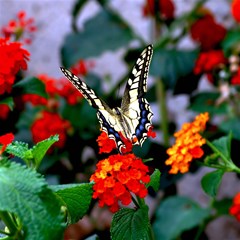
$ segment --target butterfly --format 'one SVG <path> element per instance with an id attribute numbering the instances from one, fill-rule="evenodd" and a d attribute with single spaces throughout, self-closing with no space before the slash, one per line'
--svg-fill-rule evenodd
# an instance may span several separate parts
<path id="1" fill-rule="evenodd" d="M 142 51 L 133 68 L 126 85 L 121 104 L 121 107 L 115 107 L 112 109 L 100 98 L 96 94 L 87 84 L 68 70 L 62 67 L 60 69 L 70 82 L 76 87 L 89 103 L 92 107 L 97 109 L 97 116 L 101 125 L 101 129 L 107 133 L 109 138 L 115 141 L 119 152 L 122 153 L 125 146 L 122 136 L 126 139 L 130 140 L 134 145 L 142 145 L 147 137 L 147 133 L 150 129 L 152 125 L 151 120 L 153 116 L 153 113 L 148 102 L 144 97 L 144 96 L 147 91 L 147 80 L 149 69 L 149 67 L 153 52 L 153 46 L 149 45 Z"/>

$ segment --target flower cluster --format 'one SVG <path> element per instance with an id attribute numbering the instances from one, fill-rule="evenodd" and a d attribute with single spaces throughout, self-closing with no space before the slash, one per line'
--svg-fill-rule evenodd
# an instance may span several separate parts
<path id="1" fill-rule="evenodd" d="M 67 135 L 66 135 L 68 130 L 70 130 L 71 126 L 70 122 L 61 118 L 59 114 L 55 113 L 51 113 L 46 111 L 44 111 L 40 113 L 38 117 L 34 122 L 31 127 L 31 129 L 33 140 L 36 143 L 45 139 L 51 136 L 52 135 L 58 134 L 59 136 L 59 141 L 55 143 L 55 147 L 61 148 L 65 145 Z"/>
<path id="2" fill-rule="evenodd" d="M 10 109 L 8 105 L 6 104 L 0 104 L 0 119 L 5 120 L 6 120 L 10 111 Z"/>
<path id="3" fill-rule="evenodd" d="M 24 43 L 29 44 L 31 43 L 32 39 L 32 33 L 36 31 L 37 29 L 35 25 L 34 20 L 33 18 L 26 18 L 26 14 L 24 11 L 20 11 L 17 15 L 17 19 L 9 21 L 8 25 L 3 27 L 2 30 L 3 33 L 6 38 L 9 38 L 13 36 L 16 39 L 14 40 L 18 40 L 24 36 L 25 38 L 23 39 Z"/>
<path id="4" fill-rule="evenodd" d="M 0 155 L 4 152 L 8 144 L 10 144 L 14 139 L 14 135 L 11 133 L 7 133 L 7 134 L 0 136 Z"/>
<path id="5" fill-rule="evenodd" d="M 21 44 L 16 42 L 9 42 L 9 40 L 8 39 L 0 38 L 0 57 L 1 55 L 0 62 L 0 94 L 9 93 L 10 93 L 12 89 L 12 85 L 14 84 L 15 80 L 15 76 L 18 72 L 21 69 L 26 70 L 27 68 L 27 60 L 29 60 L 30 53 L 26 50 L 22 48 L 21 49 Z"/>
<path id="6" fill-rule="evenodd" d="M 94 191 L 93 198 L 99 198 L 99 206 L 102 207 L 105 205 L 109 206 L 111 211 L 115 212 L 119 210 L 119 201 L 124 205 L 128 205 L 132 202 L 132 197 L 131 193 L 133 193 L 140 198 L 144 198 L 147 194 L 147 190 L 145 184 L 151 180 L 148 174 L 148 167 L 142 163 L 142 160 L 138 158 L 133 154 L 117 155 L 112 155 L 108 158 L 100 161 L 97 165 L 97 169 L 90 179 L 92 181 L 95 183 L 93 187 Z"/>
<path id="7" fill-rule="evenodd" d="M 205 129 L 206 123 L 209 119 L 208 113 L 204 113 L 197 116 L 192 123 L 185 123 L 182 127 L 182 129 L 175 133 L 176 141 L 172 147 L 167 150 L 167 153 L 169 156 L 165 163 L 167 165 L 171 165 L 170 174 L 176 174 L 179 172 L 184 173 L 188 171 L 190 163 L 194 158 L 199 158 L 203 155 L 203 151 L 201 148 L 202 145 L 205 144 L 206 139 L 203 139 L 199 133 Z"/>
<path id="8" fill-rule="evenodd" d="M 233 200 L 233 205 L 230 207 L 229 212 L 231 215 L 235 216 L 238 221 L 240 221 L 240 193 L 236 194 L 236 195 Z"/>
<path id="9" fill-rule="evenodd" d="M 155 4 L 156 1 L 154 0 L 146 0 L 145 4 L 143 8 L 143 15 L 146 16 L 159 16 L 161 19 L 166 20 L 170 20 L 174 18 L 174 14 L 175 8 L 173 3 L 172 0 L 158 0 L 158 4 Z"/>
<path id="10" fill-rule="evenodd" d="M 232 3 L 231 7 L 231 11 L 233 16 L 237 22 L 240 22 L 240 0 L 233 0 Z"/>
<path id="11" fill-rule="evenodd" d="M 193 23 L 190 29 L 190 31 L 192 39 L 199 43 L 203 51 L 207 51 L 213 49 L 222 41 L 226 34 L 226 29 L 221 25 L 215 22 L 215 20 L 213 16 L 208 12 L 204 14 L 202 18 L 198 19 L 197 21 Z"/>

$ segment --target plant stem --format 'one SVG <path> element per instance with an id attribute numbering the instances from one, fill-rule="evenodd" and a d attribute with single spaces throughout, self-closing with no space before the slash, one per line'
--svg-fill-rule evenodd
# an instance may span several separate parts
<path id="1" fill-rule="evenodd" d="M 166 95 L 164 85 L 162 80 L 160 79 L 159 78 L 156 82 L 156 93 L 157 101 L 159 105 L 159 107 L 161 118 L 161 129 L 163 133 L 163 143 L 165 147 L 169 146 L 169 140 L 168 123 L 168 113 L 166 105 Z"/>
<path id="2" fill-rule="evenodd" d="M 5 224 L 11 234 L 11 235 L 15 235 L 18 231 L 18 229 L 14 222 L 12 217 L 8 212 L 4 211 L 0 211 L 0 218 Z"/>

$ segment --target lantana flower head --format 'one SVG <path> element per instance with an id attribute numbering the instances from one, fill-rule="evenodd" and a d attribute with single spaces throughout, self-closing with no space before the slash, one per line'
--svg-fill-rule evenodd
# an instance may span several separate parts
<path id="1" fill-rule="evenodd" d="M 4 152 L 8 144 L 9 145 L 14 139 L 14 135 L 11 133 L 7 133 L 7 134 L 0 136 L 0 155 Z"/>
<path id="2" fill-rule="evenodd" d="M 119 210 L 119 201 L 124 205 L 129 205 L 132 200 L 132 193 L 141 198 L 144 198 L 147 194 L 147 190 L 145 184 L 150 181 L 150 176 L 146 173 L 148 173 L 148 167 L 143 164 L 142 160 L 138 158 L 133 154 L 128 154 L 122 155 L 118 154 L 116 155 L 111 155 L 109 158 L 102 160 L 97 164 L 97 168 L 94 174 L 91 176 L 90 181 L 94 181 L 94 185 L 93 188 L 94 192 L 93 197 L 95 199 L 99 198 L 99 206 L 102 207 L 106 205 L 110 208 L 110 211 L 115 212 Z"/>
<path id="3" fill-rule="evenodd" d="M 231 4 L 231 11 L 234 18 L 237 22 L 240 22 L 240 0 L 233 0 Z"/>
<path id="4" fill-rule="evenodd" d="M 20 43 L 16 42 L 9 42 L 9 39 L 0 38 L 0 90 L 0 94 L 9 93 L 10 93 L 12 89 L 12 85 L 14 84 L 15 80 L 15 76 L 18 72 L 20 69 L 25 70 L 27 69 L 27 62 L 29 59 L 30 53 L 26 50 L 22 48 Z"/>
<path id="5" fill-rule="evenodd" d="M 190 163 L 194 158 L 198 158 L 202 157 L 203 153 L 204 153 L 201 147 L 207 141 L 198 133 L 205 129 L 206 123 L 208 121 L 209 117 L 208 113 L 204 113 L 197 116 L 193 122 L 189 123 L 185 123 L 182 127 L 182 129 L 175 133 L 174 136 L 176 139 L 175 144 L 166 151 L 169 156 L 165 163 L 167 165 L 171 165 L 170 173 L 175 174 L 179 172 L 184 173 L 188 171 Z"/>
<path id="6" fill-rule="evenodd" d="M 15 40 L 18 40 L 24 36 L 23 42 L 27 44 L 30 44 L 32 41 L 32 33 L 36 31 L 37 29 L 35 22 L 33 18 L 26 18 L 26 12 L 24 11 L 19 11 L 17 15 L 17 18 L 9 21 L 8 25 L 4 26 L 2 29 L 2 31 L 5 36 L 6 37 L 11 38 L 9 37 L 14 36 Z"/>
<path id="7" fill-rule="evenodd" d="M 237 193 L 234 198 L 233 201 L 233 203 L 229 210 L 229 213 L 234 216 L 235 216 L 238 221 L 240 222 L 240 193 Z"/>
<path id="8" fill-rule="evenodd" d="M 36 143 L 45 139 L 51 136 L 52 135 L 58 134 L 59 136 L 59 141 L 53 144 L 57 147 L 62 148 L 63 147 L 66 141 L 67 135 L 67 131 L 70 130 L 71 126 L 70 122 L 66 120 L 61 118 L 59 114 L 46 111 L 44 111 L 39 114 L 39 116 L 34 122 L 31 127 L 31 130 L 34 143 Z"/>

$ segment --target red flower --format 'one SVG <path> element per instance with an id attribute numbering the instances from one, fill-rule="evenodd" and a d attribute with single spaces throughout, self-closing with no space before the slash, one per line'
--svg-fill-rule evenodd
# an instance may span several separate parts
<path id="1" fill-rule="evenodd" d="M 213 16 L 209 14 L 204 14 L 206 15 L 199 19 L 194 23 L 193 23 L 190 30 L 191 36 L 194 40 L 200 43 L 202 50 L 210 50 L 212 49 L 218 44 L 222 41 L 226 34 L 226 29 L 221 25 L 215 22 Z"/>
<path id="2" fill-rule="evenodd" d="M 73 105 L 77 104 L 83 97 L 81 93 L 72 85 L 72 83 L 65 78 L 57 81 L 58 87 L 58 94 L 64 98 L 65 98 L 68 103 L 68 104 Z"/>
<path id="3" fill-rule="evenodd" d="M 0 154 L 2 154 L 5 150 L 8 144 L 9 145 L 14 139 L 14 135 L 11 133 L 10 133 L 0 136 L 0 145 L 2 145 L 0 150 Z"/>
<path id="4" fill-rule="evenodd" d="M 151 126 L 148 131 L 147 134 L 148 138 L 149 137 L 155 138 L 156 136 L 156 132 L 153 131 L 153 126 Z"/>
<path id="5" fill-rule="evenodd" d="M 5 120 L 7 118 L 10 111 L 10 107 L 9 109 L 8 105 L 4 104 L 0 104 L 0 119 Z"/>
<path id="6" fill-rule="evenodd" d="M 155 5 L 155 0 L 146 0 L 145 4 L 143 8 L 143 15 L 146 16 L 154 16 L 157 14 L 159 14 L 161 19 L 166 20 L 173 19 L 174 17 L 174 12 L 175 8 L 173 2 L 170 0 L 160 0 L 158 1 L 158 5 Z"/>
<path id="7" fill-rule="evenodd" d="M 231 11 L 233 16 L 237 22 L 240 22 L 240 0 L 233 0 L 232 3 L 231 7 Z"/>
<path id="8" fill-rule="evenodd" d="M 236 74 L 232 77 L 231 82 L 232 85 L 240 85 L 240 68 L 238 68 L 238 70 Z"/>
<path id="9" fill-rule="evenodd" d="M 58 92 L 59 91 L 57 85 L 58 87 L 58 80 L 54 78 L 48 76 L 44 74 L 42 74 L 37 76 L 39 80 L 41 80 L 45 85 L 46 91 L 49 95 L 50 97 L 54 97 Z"/>
<path id="10" fill-rule="evenodd" d="M 47 105 L 47 99 L 44 98 L 44 97 L 34 94 L 25 94 L 22 96 L 22 100 L 25 102 L 28 102 L 33 103 L 31 104 L 35 106 L 40 105 Z"/>
<path id="11" fill-rule="evenodd" d="M 113 155 L 106 159 L 100 161 L 97 165 L 97 169 L 93 175 L 91 176 L 90 181 L 94 181 L 93 191 L 94 189 L 93 197 L 94 199 L 99 198 L 99 206 L 102 207 L 105 205 L 109 206 L 111 211 L 115 212 L 119 210 L 119 201 L 124 205 L 128 205 L 132 202 L 132 197 L 131 193 L 133 193 L 139 197 L 144 198 L 147 194 L 147 190 L 145 184 L 151 180 L 148 174 L 148 167 L 142 163 L 142 159 L 137 158 L 134 154 L 118 155 Z"/>
<path id="12" fill-rule="evenodd" d="M 198 57 L 195 64 L 194 71 L 195 74 L 207 73 L 208 75 L 209 80 L 212 82 L 212 73 L 215 68 L 217 68 L 223 64 L 225 64 L 227 63 L 227 59 L 225 58 L 222 50 L 211 50 L 213 51 L 206 52 L 202 52 Z"/>
<path id="13" fill-rule="evenodd" d="M 26 14 L 24 11 L 20 11 L 17 15 L 17 20 L 10 20 L 7 26 L 3 27 L 2 30 L 2 31 L 5 36 L 5 37 L 9 38 L 13 35 L 16 40 L 19 40 L 23 35 L 27 35 L 28 36 L 24 38 L 24 42 L 28 44 L 32 43 L 31 42 L 32 36 L 31 34 L 37 30 L 37 29 L 34 23 L 34 19 L 32 18 L 30 18 L 26 19 Z"/>
<path id="14" fill-rule="evenodd" d="M 61 148 L 63 147 L 66 141 L 67 135 L 66 136 L 67 130 L 69 130 L 71 126 L 69 121 L 63 119 L 56 113 L 52 113 L 45 111 L 41 112 L 41 113 L 40 117 L 36 119 L 34 123 L 32 124 L 31 129 L 33 140 L 36 143 L 45 139 L 51 136 L 52 135 L 58 134 L 59 136 L 59 141 L 54 144 L 56 147 Z"/>
<path id="15" fill-rule="evenodd" d="M 4 39 L 0 38 L 0 90 L 0 94 L 4 94 L 5 92 L 10 93 L 12 88 L 12 86 L 15 80 L 15 76 L 20 69 L 26 70 L 27 68 L 27 62 L 25 61 L 29 60 L 30 53 L 24 49 L 21 48 L 21 44 L 16 42 L 8 43 L 8 39 Z"/>
<path id="16" fill-rule="evenodd" d="M 81 59 L 71 68 L 71 72 L 76 75 L 83 75 L 83 76 L 87 74 L 89 69 L 90 68 L 94 66 L 94 62 L 90 61 L 88 61 L 88 62 Z"/>
<path id="17" fill-rule="evenodd" d="M 240 221 L 240 193 L 236 194 L 236 195 L 233 200 L 233 205 L 230 207 L 229 212 L 231 215 L 235 216 L 238 221 Z"/>
<path id="18" fill-rule="evenodd" d="M 109 139 L 107 133 L 103 131 L 102 131 L 100 135 L 97 139 L 98 144 L 99 148 L 99 152 L 100 154 L 103 153 L 109 153 L 117 147 L 115 141 L 113 139 Z"/>

